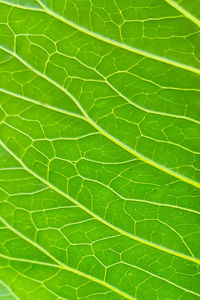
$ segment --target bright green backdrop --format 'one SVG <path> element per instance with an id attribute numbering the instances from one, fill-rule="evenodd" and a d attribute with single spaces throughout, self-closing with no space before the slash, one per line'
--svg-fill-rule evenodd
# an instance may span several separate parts
<path id="1" fill-rule="evenodd" d="M 103 300 L 135 299 L 142 300 L 195 300 L 200 298 L 199 258 L 200 254 L 199 182 L 200 162 L 200 55 L 200 0 L 12 0 L 0 0 L 0 209 L 0 299 L 5 300 L 17 299 L 44 300 L 58 299 Z"/>

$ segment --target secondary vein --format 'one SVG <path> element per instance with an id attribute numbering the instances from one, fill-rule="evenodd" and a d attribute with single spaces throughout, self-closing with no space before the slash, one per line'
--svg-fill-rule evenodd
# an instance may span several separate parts
<path id="1" fill-rule="evenodd" d="M 199 27 L 200 27 L 200 20 L 194 16 L 184 8 L 174 1 L 172 0 L 165 0 L 167 3 L 173 7 L 183 15 Z"/>

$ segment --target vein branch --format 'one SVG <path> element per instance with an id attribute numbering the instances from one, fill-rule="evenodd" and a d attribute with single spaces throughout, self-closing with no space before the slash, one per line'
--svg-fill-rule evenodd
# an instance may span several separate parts
<path id="1" fill-rule="evenodd" d="M 167 3 L 173 7 L 188 19 L 198 26 L 199 28 L 200 26 L 200 20 L 193 15 L 184 8 L 174 1 L 172 0 L 165 0 Z"/>

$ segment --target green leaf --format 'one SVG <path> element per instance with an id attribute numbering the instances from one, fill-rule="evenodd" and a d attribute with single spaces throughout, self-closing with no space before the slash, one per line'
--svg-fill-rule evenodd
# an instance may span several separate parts
<path id="1" fill-rule="evenodd" d="M 0 189 L 0 299 L 53 299 L 111 300 L 126 299 L 175 299 L 188 300 L 199 299 L 200 227 L 199 209 L 200 139 L 200 39 L 199 32 L 200 0 L 53 0 L 0 0 Z"/>

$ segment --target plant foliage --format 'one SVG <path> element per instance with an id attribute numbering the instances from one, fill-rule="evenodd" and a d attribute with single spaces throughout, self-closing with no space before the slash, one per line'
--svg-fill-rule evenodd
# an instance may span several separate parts
<path id="1" fill-rule="evenodd" d="M 146 300 L 163 299 L 186 300 L 199 299 L 200 225 L 199 213 L 200 131 L 200 38 L 199 34 L 200 0 L 7 0 L 0 0 L 0 206 L 0 294 L 3 299 L 52 300 L 56 299 L 107 300 L 130 299 Z"/>

